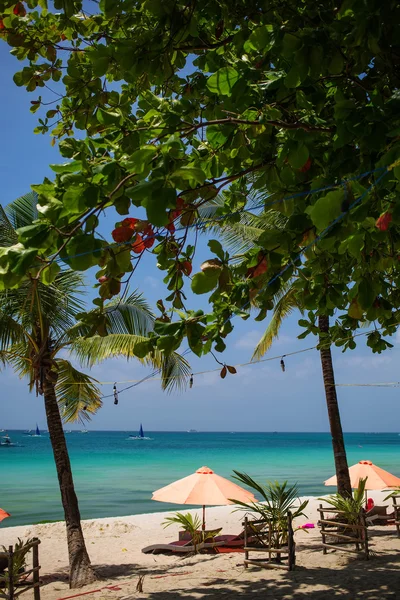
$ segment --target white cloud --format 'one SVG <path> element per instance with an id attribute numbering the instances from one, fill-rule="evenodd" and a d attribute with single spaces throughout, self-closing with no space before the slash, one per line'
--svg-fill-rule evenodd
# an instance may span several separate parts
<path id="1" fill-rule="evenodd" d="M 263 331 L 255 330 L 250 330 L 237 340 L 235 344 L 236 348 L 248 349 L 253 350 L 261 338 Z M 276 339 L 275 339 L 271 348 L 271 353 L 275 347 L 280 347 L 284 346 L 286 352 L 290 352 L 296 342 L 298 343 L 296 339 L 292 337 L 282 334 Z"/>
<path id="2" fill-rule="evenodd" d="M 241 337 L 236 341 L 235 346 L 237 348 L 245 349 L 249 349 L 253 350 L 257 344 L 261 337 L 262 333 L 256 330 L 250 330 Z"/>
<path id="3" fill-rule="evenodd" d="M 349 352 L 334 361 L 334 366 L 338 367 L 357 368 L 364 370 L 377 369 L 377 368 L 381 369 L 383 365 L 385 366 L 390 364 L 392 361 L 392 357 L 390 356 L 389 351 L 385 353 L 380 355 L 369 354 L 371 355 L 349 355 Z"/>
<path id="4" fill-rule="evenodd" d="M 154 277 L 148 275 L 148 276 L 145 277 L 143 281 L 144 285 L 144 289 L 147 286 L 151 288 L 155 289 L 159 287 L 159 281 Z"/>

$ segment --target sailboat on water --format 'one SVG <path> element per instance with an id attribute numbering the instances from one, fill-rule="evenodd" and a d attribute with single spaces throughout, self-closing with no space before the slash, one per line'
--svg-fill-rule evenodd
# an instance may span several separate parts
<path id="1" fill-rule="evenodd" d="M 150 440 L 153 438 L 147 437 L 144 434 L 143 428 L 141 423 L 140 426 L 139 435 L 136 436 L 132 435 L 131 435 L 127 438 L 130 440 Z"/>
<path id="2" fill-rule="evenodd" d="M 39 429 L 38 424 L 36 424 L 36 428 L 35 433 L 31 434 L 30 433 L 30 437 L 42 437 L 41 433 Z"/>

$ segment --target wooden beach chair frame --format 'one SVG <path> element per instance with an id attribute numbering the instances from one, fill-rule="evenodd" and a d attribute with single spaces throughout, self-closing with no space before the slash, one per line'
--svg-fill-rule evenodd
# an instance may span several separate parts
<path id="1" fill-rule="evenodd" d="M 325 508 L 321 503 L 317 509 L 320 514 L 320 519 L 318 523 L 322 539 L 323 554 L 327 554 L 328 549 L 347 552 L 359 555 L 362 553 L 367 561 L 369 558 L 368 532 L 365 513 L 362 509 L 358 516 L 356 523 L 347 523 L 344 515 L 344 511 L 337 510 L 331 506 Z M 331 544 L 328 538 L 335 538 Z M 348 545 L 354 545 L 355 549 L 349 548 Z M 336 516 L 331 517 L 332 513 Z"/>
<path id="2" fill-rule="evenodd" d="M 8 592 L 4 592 L 0 591 L 0 598 L 7 600 L 14 600 L 22 594 L 33 589 L 34 596 L 34 600 L 40 600 L 40 583 L 39 574 L 40 570 L 39 559 L 39 548 L 40 540 L 34 537 L 28 547 L 28 548 L 32 550 L 32 568 L 20 574 L 16 582 L 13 577 L 10 577 Z M 9 574 L 13 573 L 14 567 L 14 557 L 19 553 L 11 544 L 5 553 L 8 559 L 8 572 Z M 32 582 L 28 582 L 25 580 L 32 574 Z M 28 546 L 24 546 L 23 551 L 26 552 Z M 18 587 L 22 587 L 22 589 L 15 590 Z"/>
<path id="3" fill-rule="evenodd" d="M 282 533 L 271 520 L 258 520 L 252 521 L 246 516 L 243 524 L 244 528 L 244 538 L 245 542 L 244 546 L 245 556 L 244 564 L 246 569 L 250 565 L 268 568 L 283 569 L 289 571 L 295 570 L 295 549 L 294 532 L 292 524 L 292 514 L 288 511 L 287 520 L 287 545 L 275 549 L 273 539 L 275 534 L 280 534 Z M 254 552 L 268 554 L 268 558 L 254 558 L 249 555 Z"/>
<path id="4" fill-rule="evenodd" d="M 367 525 L 377 525 L 381 524 L 386 525 L 389 521 L 393 522 L 395 518 L 395 512 L 388 514 L 387 509 L 388 511 L 388 505 L 376 505 L 365 513 L 366 521 Z"/>
<path id="5" fill-rule="evenodd" d="M 198 553 L 204 550 L 212 550 L 219 546 L 225 545 L 224 541 L 207 543 L 205 542 L 201 542 L 195 546 L 190 539 L 188 542 L 182 543 L 178 541 L 167 544 L 156 544 L 148 546 L 142 549 L 142 553 L 148 554 L 151 553 L 158 553 L 167 552 L 183 554 L 193 554 Z"/>
<path id="6" fill-rule="evenodd" d="M 397 537 L 400 538 L 400 495 L 395 495 L 397 496 L 392 496 L 393 502 L 392 507 L 393 505 L 394 517 L 394 523 L 396 527 L 397 533 Z M 397 501 L 398 499 L 399 503 L 398 505 Z"/>

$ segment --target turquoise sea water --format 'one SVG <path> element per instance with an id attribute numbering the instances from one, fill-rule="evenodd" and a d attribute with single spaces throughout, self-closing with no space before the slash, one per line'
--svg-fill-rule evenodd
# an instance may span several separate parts
<path id="1" fill-rule="evenodd" d="M 334 473 L 330 436 L 326 433 L 225 433 L 145 432 L 153 439 L 140 441 L 127 440 L 128 434 L 124 432 L 90 432 L 84 435 L 74 431 L 66 436 L 71 458 L 76 488 L 79 499 L 82 519 L 163 511 L 179 507 L 151 501 L 151 492 L 206 465 L 224 477 L 231 477 L 233 469 L 247 472 L 255 478 L 297 482 L 301 495 L 318 495 L 335 490 L 323 486 L 323 481 Z M 46 520 L 59 520 L 63 518 L 55 469 L 48 433 L 39 438 L 27 437 L 21 432 L 9 431 L 11 438 L 22 446 L 10 448 L 0 447 L 0 507 L 12 513 L 12 517 L 2 522 L 2 527 L 34 523 Z M 396 433 L 347 433 L 346 437 L 349 465 L 365 458 L 400 476 L 400 436 Z"/>

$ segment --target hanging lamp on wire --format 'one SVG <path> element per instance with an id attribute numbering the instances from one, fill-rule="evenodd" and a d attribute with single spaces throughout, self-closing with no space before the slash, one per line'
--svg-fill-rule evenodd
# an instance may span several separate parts
<path id="1" fill-rule="evenodd" d="M 113 387 L 114 401 L 114 405 L 118 405 L 119 400 L 118 397 L 118 393 L 116 385 L 116 382 L 115 382 Z"/>
<path id="2" fill-rule="evenodd" d="M 280 364 L 282 372 L 285 372 L 285 366 L 284 357 L 287 355 L 284 355 L 281 357 Z"/>

